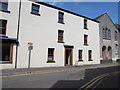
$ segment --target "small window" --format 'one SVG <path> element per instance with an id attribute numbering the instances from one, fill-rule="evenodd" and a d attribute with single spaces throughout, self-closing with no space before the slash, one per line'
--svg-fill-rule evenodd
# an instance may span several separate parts
<path id="1" fill-rule="evenodd" d="M 84 51 L 80 50 L 78 52 L 78 56 L 79 60 L 77 61 L 83 61 L 82 58 L 82 52 Z"/>
<path id="2" fill-rule="evenodd" d="M 63 35 L 64 31 L 60 30 L 58 30 L 58 42 L 63 42 Z"/>
<path id="3" fill-rule="evenodd" d="M 109 28 L 108 33 L 108 39 L 111 39 L 111 32 Z"/>
<path id="4" fill-rule="evenodd" d="M 32 4 L 32 9 L 31 13 L 34 14 L 39 15 L 39 7 L 41 6 L 34 4 Z"/>
<path id="5" fill-rule="evenodd" d="M 115 44 L 115 51 L 117 55 L 118 52 L 118 44 Z"/>
<path id="6" fill-rule="evenodd" d="M 103 38 L 105 38 L 105 29 L 103 28 L 102 34 L 103 32 Z"/>
<path id="7" fill-rule="evenodd" d="M 115 41 L 117 41 L 117 31 L 115 31 Z"/>
<path id="8" fill-rule="evenodd" d="M 0 0 L 0 10 L 2 10 L 7 11 L 8 9 L 8 1 L 6 0 Z"/>
<path id="9" fill-rule="evenodd" d="M 107 36 L 108 31 L 106 27 L 105 30 L 105 39 L 107 39 L 108 34 Z"/>
<path id="10" fill-rule="evenodd" d="M 58 23 L 62 23 L 63 25 L 64 21 L 64 13 L 63 12 L 59 12 L 58 19 Z"/>
<path id="11" fill-rule="evenodd" d="M 88 50 L 88 60 L 91 61 L 92 61 L 92 50 Z"/>
<path id="12" fill-rule="evenodd" d="M 84 35 L 84 45 L 88 45 L 88 35 Z"/>
<path id="13" fill-rule="evenodd" d="M 2 35 L 6 35 L 6 32 L 7 20 L 1 20 L 0 18 L 0 34 Z"/>
<path id="14" fill-rule="evenodd" d="M 84 19 L 84 29 L 88 29 L 87 26 L 87 19 Z"/>
<path id="15" fill-rule="evenodd" d="M 54 48 L 48 48 L 48 61 L 54 61 Z"/>

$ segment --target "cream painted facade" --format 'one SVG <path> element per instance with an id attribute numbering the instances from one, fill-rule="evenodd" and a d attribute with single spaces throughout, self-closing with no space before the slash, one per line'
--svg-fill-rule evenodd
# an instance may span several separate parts
<path id="1" fill-rule="evenodd" d="M 32 42 L 33 44 L 33 49 L 31 53 L 30 67 L 32 68 L 43 67 L 52 67 L 65 66 L 65 47 L 70 48 L 68 47 L 72 47 L 72 65 L 74 66 L 78 65 L 96 64 L 100 64 L 100 56 L 99 31 L 99 23 L 93 20 L 83 16 L 79 16 L 75 14 L 69 12 L 65 10 L 50 6 L 42 3 L 36 3 L 33 1 L 26 0 L 26 2 L 21 2 L 20 22 L 19 31 L 19 37 L 18 39 L 19 43 L 17 57 L 17 68 L 28 68 L 29 55 L 28 46 L 28 42 Z M 10 13 L 2 12 L 0 10 L 0 19 L 4 19 L 8 21 L 7 26 L 7 36 L 17 38 L 18 19 L 19 13 L 19 6 L 20 2 L 10 2 L 12 0 L 9 0 L 8 7 L 8 11 L 9 9 Z M 16 45 L 14 45 L 12 63 L 2 64 L 1 63 L 2 69 L 6 69 L 15 68 L 16 54 Z M 56 62 L 51 62 L 47 63 L 48 59 L 48 48 L 54 48 L 54 61 Z M 40 16 L 38 15 L 31 14 L 31 11 L 32 3 L 36 4 L 40 6 L 39 12 Z M 64 24 L 58 23 L 58 13 L 59 11 L 64 13 Z M 63 43 L 59 43 L 58 40 L 58 30 L 62 30 L 64 31 L 63 38 Z M 83 61 L 78 61 L 78 50 L 83 50 L 83 52 L 82 57 Z M 92 60 L 94 61 L 89 61 L 88 58 L 88 50 L 92 50 Z M 84 35 L 88 35 L 88 46 L 84 45 Z M 84 29 L 84 19 L 87 19 L 87 24 L 88 30 Z"/>

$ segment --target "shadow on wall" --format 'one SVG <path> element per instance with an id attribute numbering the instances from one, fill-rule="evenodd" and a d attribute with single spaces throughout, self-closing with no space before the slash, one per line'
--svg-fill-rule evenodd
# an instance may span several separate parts
<path id="1" fill-rule="evenodd" d="M 61 80 L 55 83 L 49 90 L 56 90 L 60 89 L 61 90 L 61 89 L 70 90 L 76 90 L 81 87 L 94 78 L 100 75 L 107 73 L 118 71 L 118 67 L 112 67 L 114 68 L 109 67 L 107 68 L 102 68 L 104 69 L 99 68 L 95 69 L 86 69 L 85 71 L 85 75 L 84 79 L 78 80 Z M 118 83 L 114 83 L 117 82 L 118 82 L 118 78 L 116 79 L 114 80 L 116 81 L 112 81 L 112 85 L 110 86 L 111 85 L 105 86 L 107 88 L 118 88 Z M 93 88 L 95 87 L 90 87 Z M 104 85 L 103 87 L 104 89 Z"/>

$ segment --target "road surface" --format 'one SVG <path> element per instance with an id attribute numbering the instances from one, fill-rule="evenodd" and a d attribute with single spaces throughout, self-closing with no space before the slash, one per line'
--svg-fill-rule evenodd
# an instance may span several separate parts
<path id="1" fill-rule="evenodd" d="M 14 76 L 2 77 L 2 88 L 29 88 L 34 88 L 33 90 L 36 88 L 39 90 L 43 88 L 49 88 L 49 90 L 55 90 L 57 88 L 67 88 L 67 90 L 77 90 L 89 88 L 119 88 L 118 82 L 119 84 L 119 79 L 120 75 L 118 75 L 119 69 L 120 66 L 113 66 L 111 67 L 96 68 L 90 69 L 74 70 L 74 69 L 72 70 L 61 72 L 43 73 L 42 75 L 42 73 L 23 75 Z M 8 89 L 4 89 L 6 90 Z M 16 90 L 18 89 L 14 89 Z"/>

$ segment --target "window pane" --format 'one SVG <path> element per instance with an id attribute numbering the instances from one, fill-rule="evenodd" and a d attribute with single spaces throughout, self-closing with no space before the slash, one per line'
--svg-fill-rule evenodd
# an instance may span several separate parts
<path id="1" fill-rule="evenodd" d="M 5 20 L 0 20 L 0 34 L 4 34 L 5 36 L 6 31 L 6 27 L 7 21 Z"/>
<path id="2" fill-rule="evenodd" d="M 48 48 L 48 61 L 51 60 L 55 59 L 54 58 L 53 55 L 54 57 L 54 49 L 52 48 Z"/>
<path id="3" fill-rule="evenodd" d="M 59 18 L 59 22 L 62 23 L 63 23 L 63 19 L 61 18 Z"/>
<path id="4" fill-rule="evenodd" d="M 59 17 L 63 18 L 64 13 L 60 12 L 59 13 Z"/>
<path id="5" fill-rule="evenodd" d="M 62 40 L 64 39 L 60 36 L 59 35 L 58 40 Z"/>
<path id="6" fill-rule="evenodd" d="M 0 9 L 3 10 L 7 10 L 8 6 L 7 4 L 1 3 L 0 4 Z"/>
<path id="7" fill-rule="evenodd" d="M 7 10 L 8 5 L 6 4 L 2 4 L 2 8 L 3 10 Z"/>
<path id="8" fill-rule="evenodd" d="M 34 9 L 38 9 L 39 11 L 39 6 L 35 5 L 33 5 L 32 8 Z"/>
<path id="9" fill-rule="evenodd" d="M 40 14 L 39 13 L 39 11 L 33 10 L 32 9 L 32 13 Z"/>
<path id="10" fill-rule="evenodd" d="M 9 61 L 10 53 L 10 45 L 8 44 L 2 44 L 2 58 L 0 55 L 0 61 Z"/>

